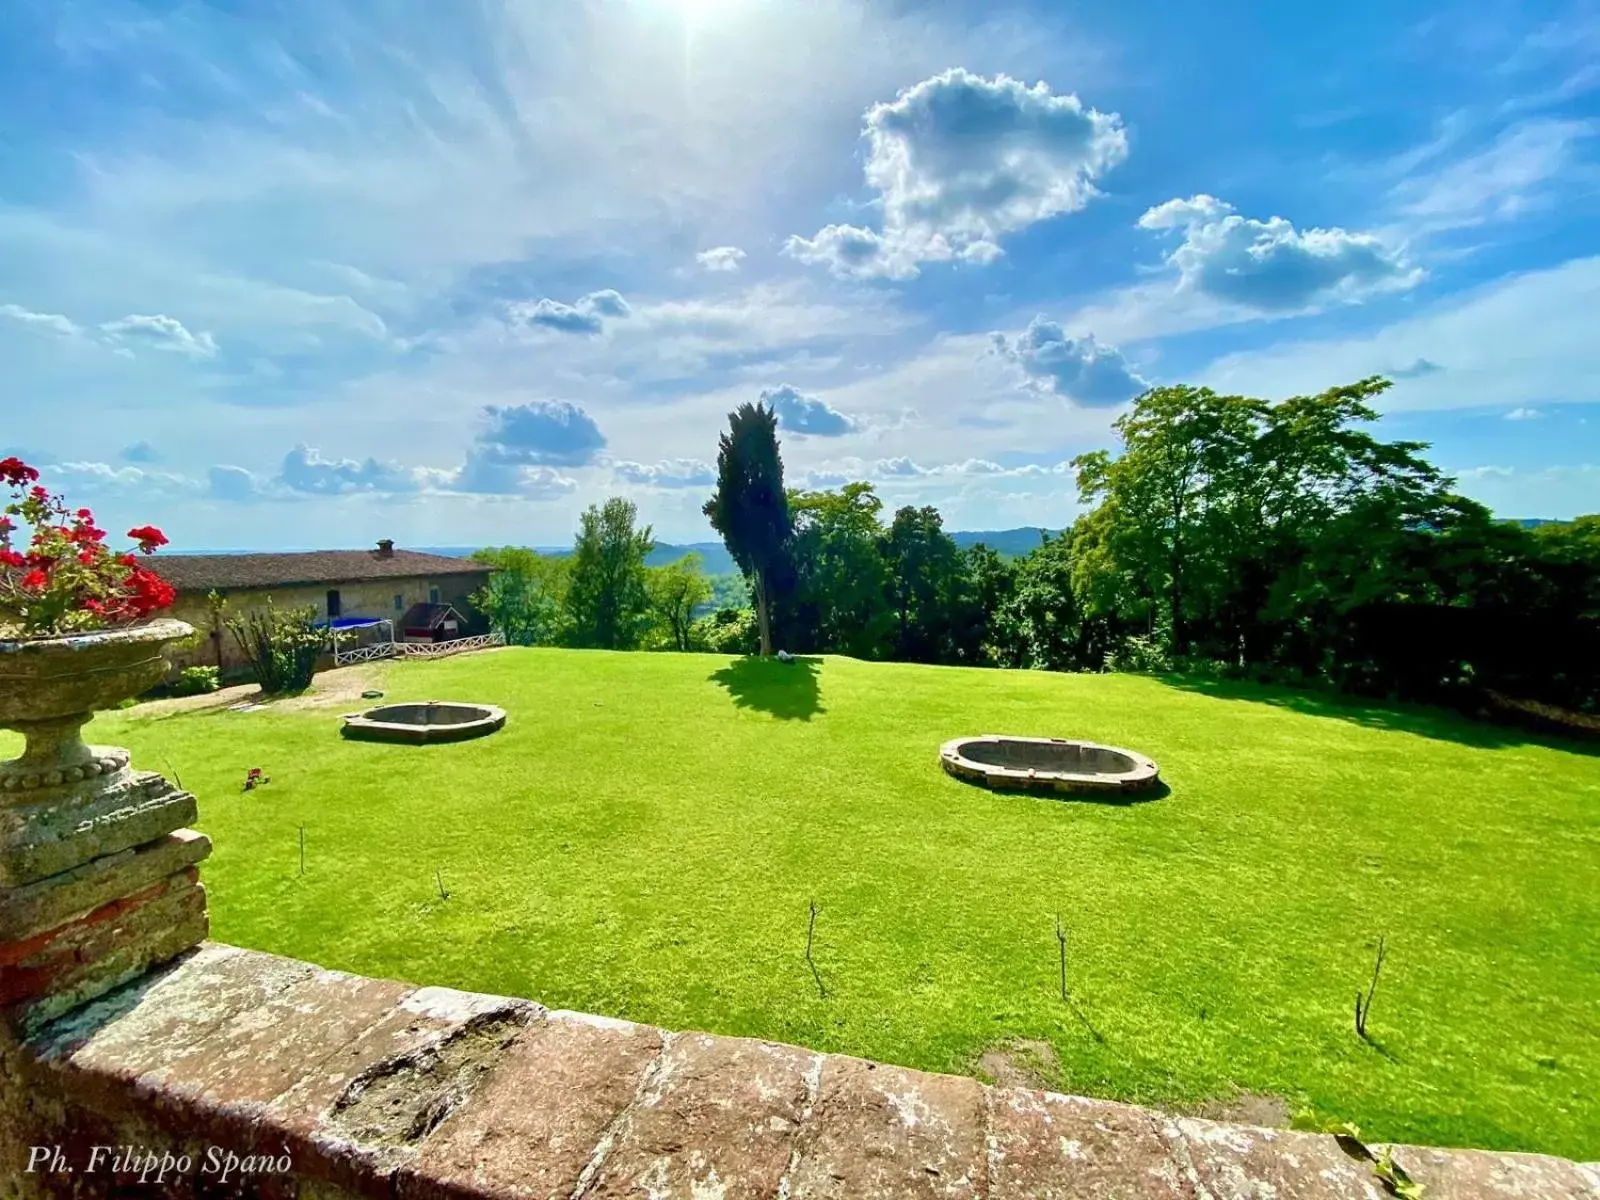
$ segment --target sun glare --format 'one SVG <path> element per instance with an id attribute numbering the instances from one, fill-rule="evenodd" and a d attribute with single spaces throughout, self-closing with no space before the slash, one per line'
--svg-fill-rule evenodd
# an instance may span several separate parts
<path id="1" fill-rule="evenodd" d="M 741 5 L 742 0 L 670 0 L 690 24 L 703 24 L 714 20 Z"/>

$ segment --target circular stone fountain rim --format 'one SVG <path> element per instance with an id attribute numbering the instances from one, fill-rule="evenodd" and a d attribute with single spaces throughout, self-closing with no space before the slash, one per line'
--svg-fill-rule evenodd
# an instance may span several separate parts
<path id="1" fill-rule="evenodd" d="M 991 786 L 1084 791 L 1128 792 L 1155 786 L 1159 780 L 1159 769 L 1156 763 L 1145 755 L 1125 748 L 1076 739 L 1029 737 L 1010 735 L 982 734 L 955 738 L 943 744 L 940 751 L 941 762 L 948 773 Z M 961 748 L 978 743 L 1018 743 L 1032 745 L 1072 745 L 1121 755 L 1135 765 L 1130 771 L 1085 773 L 1009 767 L 968 759 Z"/>
<path id="2" fill-rule="evenodd" d="M 494 732 L 503 727 L 507 718 L 506 711 L 498 706 L 467 701 L 427 700 L 423 701 L 397 701 L 367 709 L 362 712 L 344 715 L 341 733 L 347 736 L 387 741 L 421 743 L 436 741 L 461 740 Z M 376 720 L 367 715 L 384 709 L 435 706 L 475 709 L 482 715 L 467 721 L 436 724 Z"/>

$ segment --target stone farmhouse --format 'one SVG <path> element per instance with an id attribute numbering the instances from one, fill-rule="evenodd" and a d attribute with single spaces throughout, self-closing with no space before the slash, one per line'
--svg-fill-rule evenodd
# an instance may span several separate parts
<path id="1" fill-rule="evenodd" d="M 191 646 L 174 648 L 170 654 L 174 672 L 190 665 L 220 666 L 225 676 L 248 667 L 233 637 L 225 631 L 209 599 L 214 591 L 228 602 L 224 616 L 230 619 L 265 605 L 269 597 L 277 608 L 314 606 L 320 620 L 360 617 L 385 618 L 392 621 L 397 640 L 418 614 L 431 615 L 450 608 L 461 617 L 460 635 L 484 631 L 484 624 L 469 598 L 485 584 L 493 568 L 466 559 L 397 549 L 391 540 L 379 540 L 375 549 L 243 554 L 157 555 L 149 564 L 178 590 L 170 615 L 193 625 L 200 635 Z"/>

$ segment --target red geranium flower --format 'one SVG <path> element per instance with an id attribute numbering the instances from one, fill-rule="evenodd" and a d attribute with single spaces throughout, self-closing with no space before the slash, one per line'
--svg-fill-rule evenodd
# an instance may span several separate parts
<path id="1" fill-rule="evenodd" d="M 11 456 L 0 460 L 0 479 L 11 486 L 19 486 L 24 483 L 36 481 L 39 476 L 37 470 L 25 464 L 17 456 Z"/>
<path id="2" fill-rule="evenodd" d="M 140 549 L 147 554 L 151 553 L 159 546 L 168 544 L 168 540 L 160 530 L 153 526 L 143 526 L 133 528 L 128 531 L 127 536 L 139 543 Z"/>
<path id="3" fill-rule="evenodd" d="M 172 585 L 154 573 L 139 567 L 136 551 L 148 555 L 169 541 L 158 528 L 146 524 L 128 530 L 135 547 L 114 554 L 103 544 L 107 533 L 95 525 L 90 508 L 72 508 L 37 483 L 39 472 L 15 457 L 0 459 L 0 488 L 10 487 L 11 501 L 0 521 L 0 638 L 48 636 L 140 620 L 172 604 L 176 593 Z M 25 552 L 10 548 L 10 535 L 19 527 L 10 517 L 19 516 L 30 528 Z"/>

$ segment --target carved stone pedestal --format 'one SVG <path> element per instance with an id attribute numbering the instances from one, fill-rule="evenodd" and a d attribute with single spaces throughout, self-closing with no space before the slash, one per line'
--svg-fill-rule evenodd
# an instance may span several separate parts
<path id="1" fill-rule="evenodd" d="M 24 754 L 0 764 L 0 1173 L 44 1117 L 19 1074 L 19 1046 L 51 1021 L 167 962 L 206 938 L 209 923 L 197 866 L 210 852 L 210 840 L 186 827 L 196 819 L 195 799 L 156 773 L 132 769 L 126 749 L 84 744 L 79 731 L 96 711 L 159 682 L 166 670 L 165 648 L 193 631 L 180 621 L 160 621 L 134 628 L 26 642 L 0 642 L 0 725 L 25 734 Z"/>
<path id="2" fill-rule="evenodd" d="M 25 809 L 0 809 L 0 856 L 0 1011 L 15 1032 L 23 1037 L 63 1013 L 118 986 L 203 940 L 209 932 L 204 894 L 196 867 L 210 852 L 210 839 L 185 827 L 196 817 L 194 796 L 177 789 L 158 774 L 140 772 L 113 795 L 40 803 Z"/>

